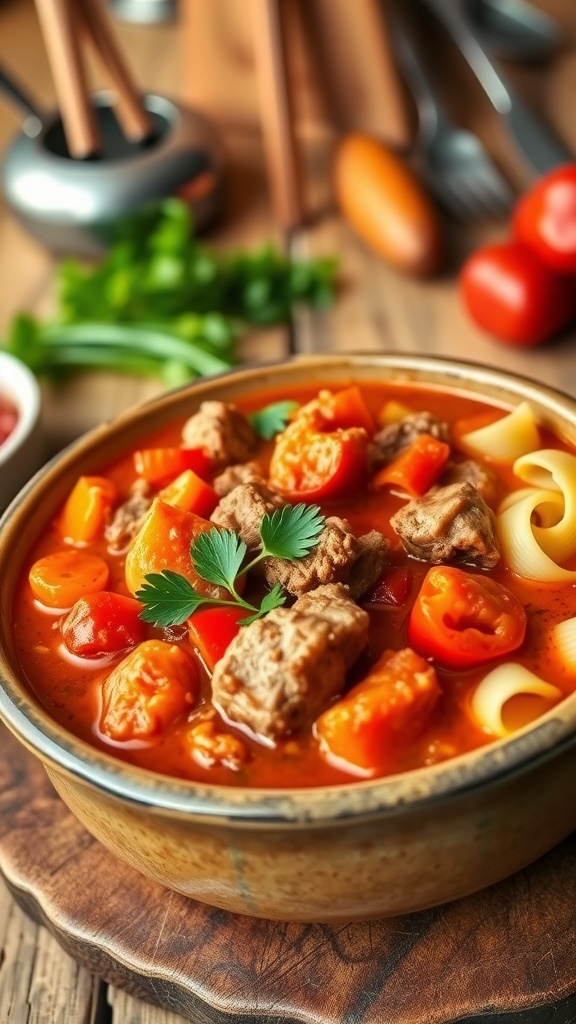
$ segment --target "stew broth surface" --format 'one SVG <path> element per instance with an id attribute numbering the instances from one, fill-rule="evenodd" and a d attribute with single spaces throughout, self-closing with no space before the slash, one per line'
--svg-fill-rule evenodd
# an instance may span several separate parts
<path id="1" fill-rule="evenodd" d="M 55 522 L 48 525 L 28 555 L 15 597 L 14 632 L 22 671 L 30 688 L 55 720 L 85 741 L 135 765 L 180 778 L 227 785 L 282 788 L 340 784 L 363 776 L 334 763 L 321 753 L 310 729 L 280 741 L 274 746 L 263 744 L 226 721 L 224 728 L 242 738 L 252 755 L 244 766 L 235 771 L 217 764 L 208 768 L 193 760 L 185 740 L 185 721 L 179 720 L 152 741 L 111 742 L 99 732 L 100 686 L 113 666 L 122 660 L 124 653 L 92 661 L 71 655 L 63 645 L 59 629 L 62 614 L 41 607 L 30 591 L 27 572 L 37 559 L 64 546 Z M 434 763 L 484 745 L 494 739 L 475 723 L 469 705 L 472 688 L 500 661 L 515 660 L 560 689 L 565 696 L 576 687 L 574 675 L 562 663 L 548 637 L 553 624 L 576 615 L 576 588 L 570 584 L 546 585 L 517 577 L 502 564 L 488 574 L 518 597 L 529 615 L 525 643 L 512 655 L 461 673 L 436 667 L 443 694 L 421 736 L 390 751 L 379 775 L 401 772 Z M 388 519 L 407 500 L 386 490 L 376 492 L 367 491 L 326 505 L 321 511 L 347 519 L 357 535 L 376 528 L 390 541 L 390 564 L 409 565 L 412 580 L 409 599 L 400 607 L 370 606 L 370 644 L 349 675 L 349 686 L 359 681 L 382 650 L 407 647 L 406 630 L 411 604 L 430 565 L 406 556 Z M 416 385 L 362 385 L 362 393 L 375 416 L 387 399 L 395 399 L 416 411 L 429 410 L 453 427 L 465 419 L 485 424 L 500 418 L 509 410 L 463 394 Z M 318 392 L 318 387 L 269 391 L 235 402 L 242 411 L 249 412 L 287 397 L 303 404 Z M 128 594 L 124 578 L 125 554 L 111 554 L 102 538 L 89 547 L 109 563 L 110 579 L 107 589 Z M 102 471 L 125 497 L 136 476 L 131 451 Z M 142 441 L 139 447 L 179 445 L 182 420 Z M 508 464 L 490 463 L 501 484 L 502 496 L 522 486 Z M 169 638 L 190 651 L 186 627 L 173 627 L 165 631 L 149 626 L 149 637 Z M 541 447 L 570 450 L 556 437 L 541 429 Z M 267 466 L 274 442 L 263 442 L 258 461 Z M 202 668 L 202 703 L 210 701 L 210 679 Z"/>

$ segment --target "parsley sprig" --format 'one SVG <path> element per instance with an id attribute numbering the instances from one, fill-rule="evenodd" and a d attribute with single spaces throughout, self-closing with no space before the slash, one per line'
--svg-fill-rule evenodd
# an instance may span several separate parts
<path id="1" fill-rule="evenodd" d="M 190 553 L 194 569 L 200 578 L 228 590 L 230 600 L 209 597 L 199 593 L 185 577 L 169 569 L 145 575 L 145 582 L 135 596 L 144 606 L 139 616 L 145 621 L 160 627 L 182 624 L 202 605 L 232 606 L 245 609 L 249 614 L 239 622 L 245 626 L 285 603 L 286 594 L 280 584 L 276 584 L 263 598 L 259 606 L 252 605 L 239 594 L 236 585 L 238 579 L 267 557 L 295 560 L 306 556 L 316 544 L 324 525 L 324 518 L 318 506 L 301 503 L 295 505 L 286 505 L 263 517 L 259 529 L 261 544 L 260 552 L 247 562 L 247 545 L 231 530 L 221 530 L 215 527 L 197 537 L 191 546 Z"/>
<path id="2" fill-rule="evenodd" d="M 256 434 L 267 441 L 284 430 L 292 413 L 298 408 L 298 403 L 290 400 L 285 400 L 270 404 L 250 414 L 249 419 Z"/>

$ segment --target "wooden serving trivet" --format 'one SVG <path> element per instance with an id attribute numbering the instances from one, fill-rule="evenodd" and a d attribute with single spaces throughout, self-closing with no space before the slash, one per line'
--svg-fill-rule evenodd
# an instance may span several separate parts
<path id="1" fill-rule="evenodd" d="M 377 922 L 336 925 L 308 925 L 267 922 L 212 909 L 168 891 L 117 860 L 87 833 L 52 789 L 40 764 L 2 727 L 0 734 L 0 869 L 19 906 L 48 927 L 66 951 L 91 972 L 141 998 L 205 1024 L 229 1024 L 241 1017 L 246 1024 L 300 1022 L 311 1024 L 441 1024 L 480 1017 L 480 1021 L 563 1023 L 576 1018 L 576 834 L 528 869 L 478 895 L 426 912 Z"/>

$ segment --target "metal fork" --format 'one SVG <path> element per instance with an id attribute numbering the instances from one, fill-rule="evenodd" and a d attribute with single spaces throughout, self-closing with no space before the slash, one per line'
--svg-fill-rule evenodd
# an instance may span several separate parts
<path id="1" fill-rule="evenodd" d="M 413 94 L 418 111 L 419 125 L 417 148 L 417 158 L 423 179 L 442 206 L 457 219 L 472 220 L 504 216 L 514 202 L 514 192 L 494 162 L 480 139 L 473 133 L 456 125 L 448 116 L 404 28 L 395 24 L 394 31 L 395 52 L 406 80 Z"/>

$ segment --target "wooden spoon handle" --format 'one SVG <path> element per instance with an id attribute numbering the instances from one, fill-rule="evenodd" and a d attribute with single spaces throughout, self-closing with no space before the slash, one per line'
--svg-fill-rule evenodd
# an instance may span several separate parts
<path id="1" fill-rule="evenodd" d="M 108 20 L 99 0 L 75 0 L 81 24 L 108 73 L 116 89 L 118 116 L 125 134 L 133 142 L 142 141 L 152 136 L 155 131 L 149 114 L 144 105 L 129 68 L 124 59 L 120 48 L 113 34 Z"/>
<path id="2" fill-rule="evenodd" d="M 36 6 L 56 92 L 69 152 L 73 158 L 83 159 L 97 154 L 101 147 L 100 139 L 94 111 L 90 99 L 84 67 L 82 62 L 73 20 L 73 0 L 36 0 Z"/>
<path id="3" fill-rule="evenodd" d="M 286 58 L 279 0 L 251 0 L 255 52 L 261 119 L 271 187 L 277 216 L 284 231 L 289 234 L 303 224 L 302 199 L 287 73 Z"/>

